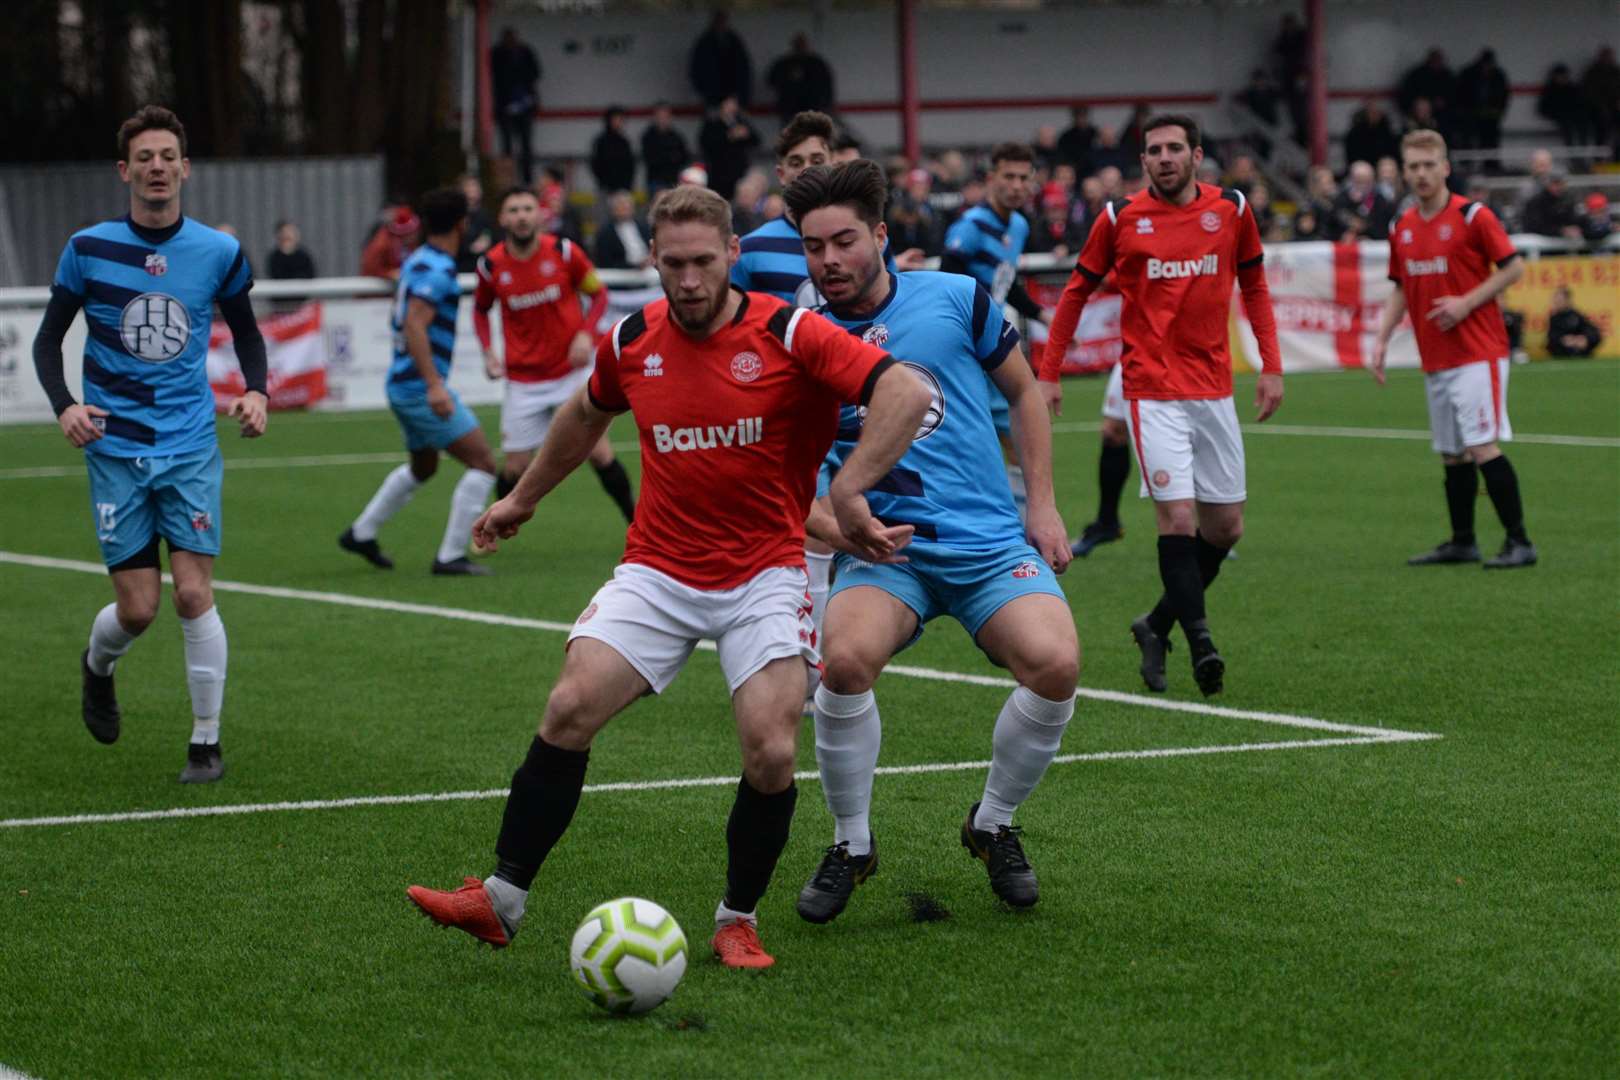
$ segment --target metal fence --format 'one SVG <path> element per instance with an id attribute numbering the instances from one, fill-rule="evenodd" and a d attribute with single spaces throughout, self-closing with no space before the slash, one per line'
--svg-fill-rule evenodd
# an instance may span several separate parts
<path id="1" fill-rule="evenodd" d="M 228 223 L 234 226 L 258 275 L 263 276 L 265 259 L 272 248 L 274 223 L 283 218 L 296 222 L 322 276 L 357 274 L 361 247 L 377 219 L 384 197 L 383 163 L 380 156 L 283 159 L 195 159 L 181 202 L 186 215 L 211 225 Z M 102 164 L 55 164 L 0 168 L 0 287 L 49 285 L 67 236 L 86 225 L 128 213 L 129 195 L 111 162 Z"/>

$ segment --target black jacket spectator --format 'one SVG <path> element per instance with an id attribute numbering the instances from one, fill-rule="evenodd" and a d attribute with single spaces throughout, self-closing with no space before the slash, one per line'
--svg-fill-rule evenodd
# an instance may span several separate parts
<path id="1" fill-rule="evenodd" d="M 915 248 L 923 251 L 925 255 L 932 257 L 940 254 L 942 249 L 942 233 L 935 210 L 927 201 L 919 201 L 903 190 L 894 197 L 887 215 L 889 246 L 890 252 L 901 252 Z"/>
<path id="2" fill-rule="evenodd" d="M 1415 101 L 1420 98 L 1427 99 L 1433 107 L 1435 116 L 1443 120 L 1454 106 L 1456 97 L 1456 78 L 1445 62 L 1443 53 L 1438 49 L 1431 49 L 1422 63 L 1408 71 L 1399 84 L 1397 99 L 1403 114 L 1411 117 Z"/>
<path id="3" fill-rule="evenodd" d="M 601 224 L 595 233 L 595 265 L 604 269 L 632 269 L 642 266 L 640 259 L 632 261 L 620 235 L 618 222 L 610 220 Z M 641 238 L 644 246 L 650 246 L 651 234 L 645 223 L 638 218 L 628 223 Z"/>
<path id="4" fill-rule="evenodd" d="M 533 50 L 519 39 L 513 29 L 507 28 L 489 54 L 496 120 L 500 131 L 503 154 L 515 157 L 524 183 L 531 181 L 532 159 L 531 127 L 538 100 L 537 85 L 542 75 L 541 66 Z"/>
<path id="5" fill-rule="evenodd" d="M 1558 63 L 1549 72 L 1537 103 L 1537 113 L 1558 128 L 1560 140 L 1565 146 L 1581 146 L 1590 144 L 1594 136 L 1593 110 L 1582 91 L 1574 82 L 1570 68 L 1567 64 Z"/>
<path id="6" fill-rule="evenodd" d="M 1349 164 L 1360 160 L 1374 165 L 1383 157 L 1399 157 L 1399 140 L 1381 106 L 1376 101 L 1368 100 L 1353 116 L 1351 125 L 1344 138 L 1344 160 Z"/>
<path id="7" fill-rule="evenodd" d="M 1072 111 L 1072 125 L 1059 134 L 1057 145 L 1057 161 L 1074 166 L 1077 176 L 1084 177 L 1096 171 L 1091 167 L 1092 151 L 1097 135 L 1097 128 L 1090 122 L 1088 106 L 1076 106 Z"/>
<path id="8" fill-rule="evenodd" d="M 1457 121 L 1469 144 L 1480 149 L 1494 149 L 1501 144 L 1501 122 L 1508 106 L 1509 88 L 1506 74 L 1496 61 L 1494 51 L 1486 48 L 1478 58 L 1459 73 L 1456 90 Z"/>
<path id="9" fill-rule="evenodd" d="M 666 103 L 659 103 L 655 110 L 654 122 L 645 129 L 641 137 L 641 151 L 649 190 L 658 190 L 678 184 L 679 174 L 692 160 L 691 152 L 684 136 L 670 125 L 670 110 Z"/>
<path id="10" fill-rule="evenodd" d="M 1601 330 L 1596 324 L 1572 307 L 1566 307 L 1550 314 L 1548 323 L 1547 350 L 1551 355 L 1561 357 L 1589 357 L 1595 352 L 1603 337 Z"/>
<path id="11" fill-rule="evenodd" d="M 1567 191 L 1564 181 L 1556 173 L 1549 176 L 1542 189 L 1528 200 L 1521 211 L 1520 226 L 1526 232 L 1546 236 L 1578 235 L 1580 220 L 1573 201 Z"/>
<path id="12" fill-rule="evenodd" d="M 714 107 L 727 97 L 736 97 L 744 107 L 750 103 L 752 87 L 752 69 L 750 56 L 740 36 L 730 28 L 728 16 L 723 11 L 715 13 L 709 27 L 695 42 L 690 55 L 689 76 L 691 84 L 707 107 Z"/>
<path id="13" fill-rule="evenodd" d="M 760 143 L 759 135 L 742 115 L 734 98 L 726 98 L 705 123 L 700 131 L 699 144 L 708 172 L 709 186 L 729 202 L 732 198 L 738 181 L 747 172 L 752 152 Z"/>
<path id="14" fill-rule="evenodd" d="M 1335 239 L 1342 238 L 1346 232 L 1353 230 L 1358 238 L 1381 240 L 1388 238 L 1389 226 L 1394 214 L 1394 206 L 1377 189 L 1372 167 L 1364 162 L 1357 162 L 1352 171 L 1352 179 L 1342 187 L 1333 204 L 1333 215 L 1337 225 L 1338 234 Z"/>
<path id="15" fill-rule="evenodd" d="M 1582 90 L 1592 111 L 1596 129 L 1596 141 L 1606 143 L 1620 134 L 1620 68 L 1613 47 L 1604 47 L 1583 73 L 1581 83 Z"/>
<path id="16" fill-rule="evenodd" d="M 593 142 L 590 166 L 599 190 L 605 192 L 628 190 L 633 187 L 636 163 L 632 145 L 622 132 L 625 114 L 622 108 L 615 106 L 606 110 L 603 129 Z"/>
<path id="17" fill-rule="evenodd" d="M 313 279 L 318 276 L 312 255 L 301 244 L 301 237 L 297 225 L 289 221 L 277 222 L 275 233 L 276 245 L 270 252 L 266 260 L 266 270 L 269 280 Z"/>
<path id="18" fill-rule="evenodd" d="M 779 115 L 785 125 L 800 111 L 812 110 L 830 113 L 833 109 L 834 87 L 832 70 L 824 58 L 811 50 L 807 36 L 801 33 L 792 40 L 792 51 L 776 59 L 767 71 L 766 82 L 773 90 Z"/>

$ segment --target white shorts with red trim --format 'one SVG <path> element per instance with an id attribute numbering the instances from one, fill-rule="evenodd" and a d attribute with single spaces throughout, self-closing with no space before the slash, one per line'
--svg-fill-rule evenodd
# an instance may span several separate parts
<path id="1" fill-rule="evenodd" d="M 536 382 L 507 381 L 501 415 L 502 452 L 528 452 L 536 449 L 542 444 L 557 410 L 564 404 L 589 380 L 592 368 L 586 365 L 558 379 Z"/>
<path id="2" fill-rule="evenodd" d="M 772 660 L 797 656 L 813 667 L 819 665 L 806 572 L 800 567 L 771 567 L 733 590 L 697 590 L 645 565 L 620 564 L 611 580 L 600 588 L 575 623 L 568 641 L 583 637 L 599 640 L 615 650 L 660 694 L 672 683 L 700 640 L 714 640 L 731 693 Z"/>
<path id="3" fill-rule="evenodd" d="M 1123 395 L 1122 364 L 1116 362 L 1111 371 L 1100 411 L 1103 417 L 1121 422 L 1128 422 L 1129 414 L 1127 403 Z"/>
<path id="4" fill-rule="evenodd" d="M 1245 454 L 1232 397 L 1202 400 L 1130 400 L 1129 426 L 1142 478 L 1140 494 L 1160 502 L 1191 500 L 1212 503 L 1238 503 L 1246 500 Z"/>
<path id="5" fill-rule="evenodd" d="M 1433 448 L 1439 454 L 1460 456 L 1469 448 L 1512 439 L 1506 399 L 1510 360 L 1502 358 L 1468 364 L 1427 374 L 1425 378 Z"/>

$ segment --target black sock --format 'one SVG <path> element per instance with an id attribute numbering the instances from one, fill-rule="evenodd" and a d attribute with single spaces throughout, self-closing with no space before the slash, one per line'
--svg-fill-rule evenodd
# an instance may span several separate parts
<path id="1" fill-rule="evenodd" d="M 1198 545 L 1194 537 L 1171 535 L 1157 538 L 1161 578 L 1165 587 L 1166 610 L 1179 622 L 1189 637 L 1207 632 L 1202 575 L 1200 570 Z M 1167 624 L 1161 637 L 1170 631 Z"/>
<path id="2" fill-rule="evenodd" d="M 769 883 L 779 858 L 786 845 L 798 790 L 792 784 L 782 792 L 771 795 L 759 793 L 744 777 L 739 782 L 736 799 L 727 824 L 728 863 L 725 905 L 734 911 L 747 913 L 755 910 Z"/>
<path id="3" fill-rule="evenodd" d="M 497 499 L 503 498 L 515 488 L 518 477 L 503 471 L 497 474 L 495 489 Z"/>
<path id="4" fill-rule="evenodd" d="M 627 523 L 632 523 L 634 516 L 634 501 L 628 476 L 621 463 L 616 459 L 605 466 L 594 466 L 602 486 L 618 506 Z"/>
<path id="5" fill-rule="evenodd" d="M 565 832 L 578 805 L 590 752 L 568 750 L 552 745 L 537 735 L 533 740 L 524 763 L 515 771 L 496 848 L 498 864 L 495 876 L 527 891 L 543 861 Z"/>
<path id="6" fill-rule="evenodd" d="M 1125 445 L 1111 445 L 1104 442 L 1099 458 L 1098 470 L 1100 495 L 1096 520 L 1102 525 L 1117 525 L 1119 521 L 1119 507 L 1122 491 L 1131 471 L 1129 447 Z"/>
<path id="7" fill-rule="evenodd" d="M 1200 532 L 1195 535 L 1196 555 L 1201 582 L 1206 590 L 1218 575 L 1230 549 L 1216 546 L 1205 539 Z M 1163 594 L 1148 618 L 1149 625 L 1158 636 L 1163 637 L 1168 635 L 1177 618 L 1168 594 Z"/>
<path id="8" fill-rule="evenodd" d="M 1479 472 L 1483 475 L 1487 492 L 1504 527 L 1509 538 L 1522 543 L 1530 543 L 1524 528 L 1522 504 L 1516 474 L 1506 455 L 1496 457 L 1479 468 Z"/>
<path id="9" fill-rule="evenodd" d="M 1475 544 L 1474 517 L 1478 486 L 1475 464 L 1469 461 L 1445 466 L 1445 492 L 1451 523 L 1454 543 L 1465 545 Z"/>

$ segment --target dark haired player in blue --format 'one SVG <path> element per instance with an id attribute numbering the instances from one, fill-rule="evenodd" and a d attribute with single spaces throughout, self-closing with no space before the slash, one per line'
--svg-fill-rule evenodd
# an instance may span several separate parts
<path id="1" fill-rule="evenodd" d="M 744 291 L 765 292 L 798 307 L 816 308 L 824 301 L 811 281 L 800 234 L 790 213 L 767 222 L 740 239 L 740 256 L 731 271 L 731 282 Z M 785 191 L 806 168 L 829 163 L 838 136 L 832 119 L 822 112 L 809 110 L 798 113 L 779 134 L 775 143 L 777 181 Z M 831 576 L 832 547 L 814 538 L 806 538 L 806 554 L 813 625 L 820 640 Z M 900 260 L 908 270 L 921 264 L 923 252 L 915 250 L 903 253 Z M 825 495 L 829 478 L 824 470 L 818 486 L 818 495 Z M 899 271 L 895 258 L 884 249 L 889 271 Z"/>
<path id="2" fill-rule="evenodd" d="M 226 635 L 211 592 L 213 559 L 220 552 L 222 460 L 215 429 L 215 400 L 207 377 L 206 358 L 214 304 L 218 303 L 231 330 L 247 390 L 227 408 L 246 438 L 262 435 L 266 425 L 267 354 L 250 305 L 251 272 L 237 240 L 180 214 L 180 189 L 189 175 L 184 126 L 168 109 L 146 105 L 120 127 L 117 138 L 119 175 L 130 188 L 130 214 L 74 233 L 63 252 L 33 349 L 36 371 L 68 441 L 85 451 L 93 518 L 116 598 L 96 615 L 81 663 L 83 720 L 93 737 L 106 745 L 118 740 L 122 724 L 112 675 L 117 661 L 156 618 L 161 597 L 159 536 L 168 543 L 174 605 L 182 623 L 187 680 L 195 719 L 181 782 L 210 782 L 224 775 L 219 733 L 227 659 Z M 87 322 L 82 405 L 75 400 L 65 382 L 61 342 L 81 306 Z"/>
<path id="3" fill-rule="evenodd" d="M 427 241 L 410 254 L 400 269 L 393 314 L 394 355 L 386 386 L 389 403 L 404 435 L 409 461 L 391 472 L 351 526 L 339 538 L 339 545 L 385 570 L 394 566 L 376 540 L 381 527 L 437 472 L 440 452 L 445 450 L 467 467 L 453 492 L 447 526 L 430 572 L 443 575 L 486 575 L 490 569 L 467 558 L 471 529 L 495 484 L 495 460 L 476 418 L 448 386 L 461 294 L 456 275 L 456 258 L 466 226 L 467 201 L 458 188 L 441 188 L 424 195 L 420 209 Z"/>
<path id="4" fill-rule="evenodd" d="M 1011 818 L 1050 765 L 1073 711 L 1080 653 L 1072 615 L 1055 577 L 1072 558 L 1052 490 L 1050 426 L 1036 379 L 998 305 L 979 284 L 961 275 L 927 272 L 892 274 L 884 267 L 886 180 L 880 167 L 864 158 L 832 169 L 810 168 L 784 193 L 800 224 L 812 279 L 829 303 L 821 313 L 865 340 L 880 345 L 922 377 L 933 393 L 932 406 L 911 447 L 888 475 L 866 494 L 873 514 L 886 525 L 914 528 L 904 562 L 872 564 L 841 553 L 827 614 L 823 680 L 815 696 L 816 751 L 824 790 L 836 823 L 835 841 L 798 900 L 799 914 L 813 922 L 828 922 L 843 909 L 853 888 L 877 867 L 868 813 L 880 741 L 880 721 L 872 686 L 892 656 L 918 638 L 925 622 L 945 614 L 957 619 L 994 663 L 1009 669 L 1018 683 L 994 723 L 991 765 L 981 800 L 969 810 L 960 832 L 964 847 L 987 864 L 992 889 L 1006 903 L 1024 908 L 1036 902 L 1039 890 Z M 1006 397 L 1017 419 L 1014 429 L 1029 483 L 1027 526 L 1020 521 L 1003 474 L 987 391 L 987 375 Z M 846 407 L 829 460 L 836 465 L 850 450 L 863 422 L 858 410 Z M 821 536 L 833 536 L 823 507 L 809 523 Z"/>
<path id="5" fill-rule="evenodd" d="M 969 275 L 981 284 L 997 304 L 1007 303 L 1027 319 L 1044 320 L 1048 317 L 1018 281 L 1018 262 L 1028 240 L 1030 225 L 1022 210 L 1029 198 L 1034 168 L 1034 153 L 1026 143 L 1006 142 L 993 147 L 985 201 L 967 209 L 947 231 L 940 266 L 941 271 Z M 993 383 L 989 388 L 991 409 L 998 434 L 1006 451 L 1013 451 L 1007 400 Z M 1020 514 L 1024 512 L 1025 482 L 1019 464 L 1007 464 L 1007 478 Z"/>

